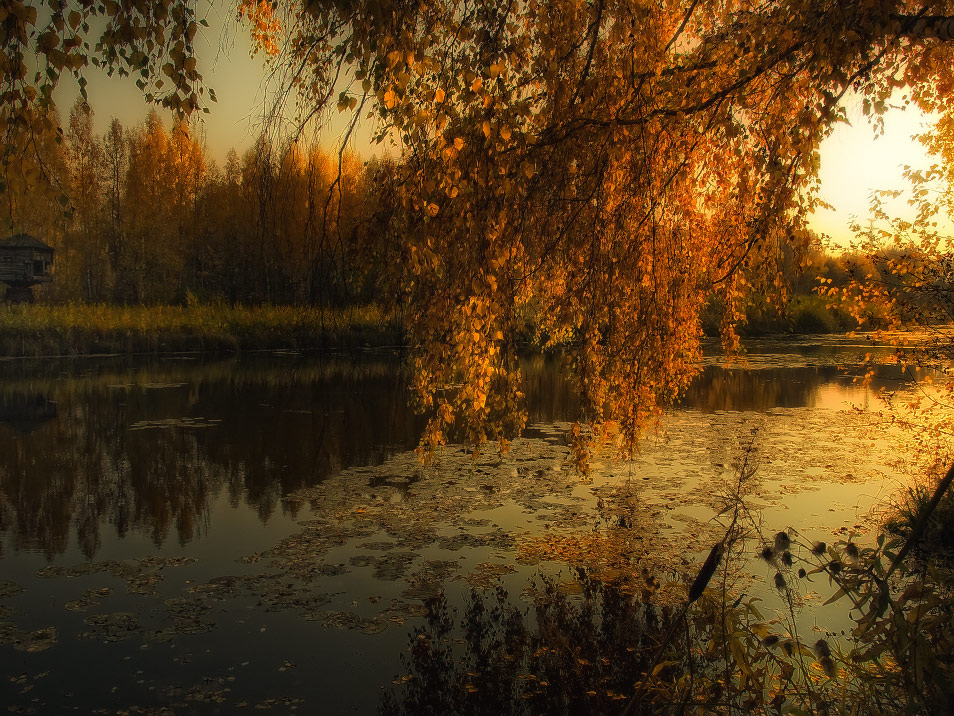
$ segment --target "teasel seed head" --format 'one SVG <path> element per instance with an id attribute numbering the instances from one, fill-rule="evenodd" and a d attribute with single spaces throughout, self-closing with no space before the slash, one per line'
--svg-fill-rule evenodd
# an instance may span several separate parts
<path id="1" fill-rule="evenodd" d="M 787 532 L 781 531 L 775 535 L 775 548 L 777 552 L 782 552 L 788 549 L 791 543 L 790 537 Z"/>

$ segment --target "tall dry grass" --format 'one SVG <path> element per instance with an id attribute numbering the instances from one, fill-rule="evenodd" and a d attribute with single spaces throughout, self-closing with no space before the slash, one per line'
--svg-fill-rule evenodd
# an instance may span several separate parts
<path id="1" fill-rule="evenodd" d="M 335 309 L 287 306 L 169 305 L 145 306 L 115 306 L 100 304 L 67 304 L 63 305 L 0 305 L 0 356 L 40 356 L 121 353 L 274 349 L 339 348 L 364 346 L 400 345 L 403 339 L 400 317 L 387 314 L 376 305 Z"/>

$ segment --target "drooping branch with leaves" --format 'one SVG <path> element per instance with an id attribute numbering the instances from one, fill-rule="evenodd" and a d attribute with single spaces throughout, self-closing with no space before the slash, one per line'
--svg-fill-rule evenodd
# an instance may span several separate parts
<path id="1" fill-rule="evenodd" d="M 587 427 L 578 430 L 579 459 L 586 460 L 586 436 L 598 436 L 615 420 L 627 450 L 656 413 L 684 389 L 698 359 L 701 305 L 713 292 L 725 299 L 724 339 L 732 348 L 740 298 L 753 289 L 783 296 L 775 262 L 785 241 L 798 247 L 806 236 L 804 218 L 814 204 L 819 143 L 842 114 L 838 103 L 850 89 L 864 97 L 866 111 L 877 117 L 899 87 L 927 106 L 951 80 L 951 3 L 738 2 L 565 0 L 553 2 L 243 3 L 265 49 L 281 69 L 290 95 L 303 96 L 308 118 L 324 110 L 350 112 L 371 106 L 382 140 L 398 145 L 404 163 L 391 230 L 399 238 L 404 294 L 411 318 L 418 395 L 433 415 L 426 441 L 506 439 L 523 425 L 513 333 L 531 313 L 545 343 L 570 345 Z"/>
<path id="2" fill-rule="evenodd" d="M 952 3 L 702 0 L 526 0 L 520 1 L 240 0 L 237 11 L 285 84 L 284 102 L 298 104 L 302 123 L 337 112 L 350 113 L 352 127 L 368 113 L 377 123 L 379 140 L 394 144 L 402 160 L 389 185 L 393 205 L 384 228 L 393 236 L 395 297 L 408 311 L 419 405 L 432 416 L 424 442 L 508 440 L 524 423 L 515 337 L 530 316 L 544 345 L 569 345 L 584 413 L 576 435 L 579 461 L 585 462 L 590 441 L 616 423 L 627 451 L 662 407 L 679 395 L 696 369 L 701 333 L 699 313 L 709 295 L 722 296 L 725 345 L 733 347 L 742 296 L 756 290 L 781 299 L 785 290 L 775 265 L 784 244 L 799 246 L 806 238 L 804 218 L 814 204 L 819 143 L 841 115 L 839 100 L 853 89 L 875 117 L 902 87 L 917 103 L 943 111 L 952 76 Z M 185 22 L 186 40 L 195 16 L 188 3 L 164 2 L 143 9 L 133 3 L 87 5 L 109 25 L 99 44 L 86 51 L 111 66 L 138 70 L 150 82 L 172 68 L 172 95 L 152 97 L 184 112 L 199 106 L 191 44 L 172 54 L 169 31 Z M 48 3 L 52 26 L 16 2 L 6 19 L 5 48 L 49 59 L 86 20 L 63 3 Z M 14 109 L 32 102 L 26 71 L 6 69 Z"/>

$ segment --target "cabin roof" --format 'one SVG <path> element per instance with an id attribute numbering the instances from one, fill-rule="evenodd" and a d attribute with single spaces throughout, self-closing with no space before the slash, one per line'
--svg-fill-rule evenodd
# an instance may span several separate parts
<path id="1" fill-rule="evenodd" d="M 4 239 L 0 239 L 0 249 L 7 247 L 12 248 L 29 248 L 43 250 L 53 251 L 53 248 L 37 238 L 25 233 L 19 233 Z"/>

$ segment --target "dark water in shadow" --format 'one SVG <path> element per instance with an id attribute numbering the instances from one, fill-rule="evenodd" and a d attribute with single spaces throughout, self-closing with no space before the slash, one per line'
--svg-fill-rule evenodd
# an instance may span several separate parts
<path id="1" fill-rule="evenodd" d="M 425 678 L 415 677 L 416 694 L 398 696 L 410 628 L 441 617 L 439 609 L 456 609 L 476 619 L 468 582 L 450 580 L 450 563 L 476 568 L 511 548 L 502 534 L 471 545 L 457 526 L 428 525 L 435 539 L 406 539 L 378 554 L 381 525 L 363 526 L 361 515 L 383 499 L 396 505 L 421 492 L 412 460 L 402 474 L 373 474 L 332 509 L 319 501 L 338 499 L 339 487 L 301 499 L 285 499 L 297 490 L 316 487 L 403 456 L 416 445 L 423 423 L 407 407 L 407 378 L 396 355 L 372 353 L 351 356 L 261 355 L 227 359 L 108 358 L 0 364 L 0 662 L 10 678 L 0 685 L 0 700 L 16 708 L 43 713 L 105 709 L 107 713 L 137 705 L 149 714 L 171 705 L 178 710 L 228 713 L 245 705 L 280 713 L 323 706 L 334 712 L 373 713 L 391 686 L 389 711 L 413 713 Z M 684 416 L 730 413 L 758 415 L 778 409 L 826 411 L 876 402 L 876 388 L 903 385 L 900 372 L 882 366 L 872 386 L 858 386 L 858 355 L 865 345 L 773 346 L 751 356 L 752 369 L 725 368 L 710 360 L 674 414 Z M 526 389 L 531 426 L 561 424 L 576 417 L 577 401 L 558 360 L 536 359 L 526 363 Z M 328 520 L 315 530 L 328 557 L 318 566 L 294 552 L 268 552 L 315 517 Z M 501 485 L 478 481 L 463 467 L 454 489 L 500 495 Z M 466 676 L 435 663 L 415 665 L 439 682 L 443 673 L 468 694 Z M 501 572 L 514 600 L 527 585 L 527 572 Z M 541 509 L 526 501 L 483 508 L 497 522 L 496 511 Z M 356 517 L 346 533 L 335 532 L 342 515 Z M 615 595 L 619 620 L 633 618 Z M 617 690 L 624 670 L 606 676 Z M 648 619 L 645 608 L 628 603 L 630 609 Z M 321 591 L 298 589 L 305 580 Z M 487 518 L 476 509 L 473 524 Z"/>

